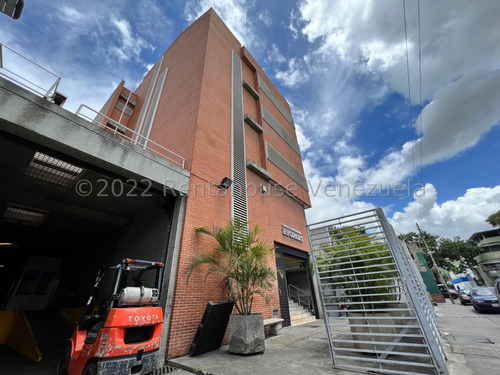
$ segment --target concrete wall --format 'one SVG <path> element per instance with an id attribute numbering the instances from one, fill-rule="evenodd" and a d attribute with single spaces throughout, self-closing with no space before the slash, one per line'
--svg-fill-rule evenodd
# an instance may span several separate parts
<path id="1" fill-rule="evenodd" d="M 163 209 L 159 208 L 154 211 L 148 213 L 141 219 L 95 242 L 82 251 L 79 261 L 72 263 L 73 271 L 67 276 L 71 278 L 67 291 L 67 295 L 62 307 L 77 307 L 85 305 L 92 290 L 93 284 L 98 270 L 101 265 L 111 265 L 119 262 L 124 258 L 133 258 L 156 261 L 164 261 L 168 242 L 168 237 L 171 219 Z"/>
<path id="2" fill-rule="evenodd" d="M 311 294 L 309 283 L 308 279 L 307 274 L 304 270 L 299 272 L 287 272 L 286 276 L 288 285 L 289 284 L 291 284 Z"/>
<path id="3" fill-rule="evenodd" d="M 146 178 L 152 181 L 153 186 L 161 191 L 165 185 L 179 193 L 188 193 L 189 172 L 168 162 L 164 159 L 151 153 L 115 135 L 24 89 L 0 77 L 0 126 L 4 131 L 43 146 L 71 156 L 82 161 L 119 175 L 131 178 Z"/>
<path id="4" fill-rule="evenodd" d="M 121 230 L 120 236 L 114 260 L 117 262 L 124 258 L 131 258 L 163 262 L 165 261 L 168 238 L 171 222 L 171 217 L 161 208 L 146 214 L 141 220 L 135 222 Z"/>

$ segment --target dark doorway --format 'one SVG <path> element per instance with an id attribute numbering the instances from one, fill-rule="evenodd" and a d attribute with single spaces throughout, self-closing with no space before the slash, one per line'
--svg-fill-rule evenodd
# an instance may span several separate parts
<path id="1" fill-rule="evenodd" d="M 275 242 L 276 251 L 279 255 L 276 261 L 277 267 L 285 274 L 285 278 L 279 278 L 278 283 L 280 294 L 280 303 L 281 317 L 284 319 L 283 326 L 289 326 L 292 324 L 290 314 L 289 299 L 308 309 L 317 316 L 317 305 L 314 295 L 310 269 L 309 268 L 309 253 L 281 244 Z"/>

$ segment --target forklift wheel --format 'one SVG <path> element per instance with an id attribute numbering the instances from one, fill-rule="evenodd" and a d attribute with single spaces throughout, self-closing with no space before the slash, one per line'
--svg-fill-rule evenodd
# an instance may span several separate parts
<path id="1" fill-rule="evenodd" d="M 94 363 L 87 364 L 83 372 L 83 375 L 96 375 L 97 373 L 97 363 L 94 362 Z"/>
<path id="2" fill-rule="evenodd" d="M 57 369 L 57 375 L 67 375 L 67 371 L 69 363 L 71 352 L 71 345 L 69 344 L 70 345 L 66 345 L 61 358 L 58 364 Z"/>

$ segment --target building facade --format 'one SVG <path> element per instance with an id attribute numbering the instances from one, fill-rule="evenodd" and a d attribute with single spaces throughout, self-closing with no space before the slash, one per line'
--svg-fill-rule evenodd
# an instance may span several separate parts
<path id="1" fill-rule="evenodd" d="M 212 275 L 205 282 L 203 272 L 195 272 L 187 284 L 186 267 L 192 257 L 213 247 L 212 240 L 198 234 L 195 227 L 227 224 L 230 219 L 238 218 L 263 228 L 262 238 L 273 244 L 282 256 L 270 263 L 288 273 L 288 281 L 310 292 L 310 279 L 306 266 L 309 249 L 304 211 L 311 204 L 290 106 L 249 52 L 234 36 L 212 8 L 181 33 L 148 73 L 133 94 L 121 83 L 100 112 L 119 123 L 108 121 L 109 128 L 130 129 L 141 135 L 135 138 L 139 144 L 151 142 L 161 145 L 185 158 L 185 168 L 191 175 L 186 204 L 168 341 L 168 354 L 173 357 L 187 353 L 207 302 L 227 299 L 218 278 Z M 262 312 L 265 318 L 272 317 L 273 311 L 285 319 L 285 325 L 290 324 L 286 283 L 279 279 L 269 305 L 260 300 L 256 302 L 256 311 Z M 221 190 L 216 186 L 225 176 L 233 181 L 229 190 Z"/>
<path id="2" fill-rule="evenodd" d="M 287 277 L 276 280 L 269 305 L 258 299 L 254 304 L 254 311 L 263 313 L 264 317 L 280 316 L 285 326 L 295 323 L 288 305 L 290 287 L 310 295 L 310 308 L 318 314 L 308 265 L 309 249 L 304 212 L 311 204 L 290 106 L 249 52 L 234 36 L 215 12 L 210 9 L 180 34 L 147 74 L 136 90 L 129 90 L 122 81 L 100 110 L 84 115 L 83 106 L 74 114 L 62 108 L 65 97 L 56 91 L 58 81 L 46 92 L 10 76 L 6 59 L 0 69 L 0 166 L 3 174 L 0 186 L 1 304 L 3 311 L 22 307 L 38 320 L 50 312 L 64 310 L 67 316 L 76 313 L 87 301 L 98 267 L 103 264 L 112 264 L 126 257 L 164 262 L 165 269 L 161 300 L 165 312 L 161 351 L 167 358 L 187 354 L 208 302 L 228 299 L 216 274 L 205 279 L 203 270 L 194 272 L 187 283 L 186 266 L 194 256 L 213 248 L 214 240 L 198 233 L 196 227 L 213 225 L 222 226 L 237 218 L 262 227 L 261 238 L 273 245 L 280 257 L 268 259 L 271 266 L 284 272 Z M 34 335 L 41 340 L 55 335 L 37 323 Z M 63 327 L 63 315 L 51 315 L 56 327 Z M 233 181 L 227 190 L 219 186 L 224 177 Z M 64 348 L 63 340 L 49 344 Z"/>
<path id="3" fill-rule="evenodd" d="M 412 242 L 407 243 L 402 241 L 403 245 L 405 245 L 409 251 L 410 255 L 418 270 L 419 271 L 427 290 L 431 297 L 433 302 L 437 302 L 444 303 L 445 299 L 441 293 L 439 289 L 434 276 L 428 264 L 423 251 L 418 243 Z"/>
<path id="4" fill-rule="evenodd" d="M 479 232 L 472 234 L 469 240 L 473 240 L 482 249 L 482 253 L 474 258 L 478 263 L 476 270 L 482 284 L 486 286 L 494 286 L 496 280 L 500 275 L 500 229 L 493 229 L 487 231 Z"/>

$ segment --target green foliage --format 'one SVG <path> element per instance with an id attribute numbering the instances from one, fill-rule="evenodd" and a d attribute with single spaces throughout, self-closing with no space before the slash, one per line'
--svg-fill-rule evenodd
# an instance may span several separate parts
<path id="1" fill-rule="evenodd" d="M 431 257 L 427 250 L 425 246 L 424 241 L 426 242 L 430 252 L 434 255 L 438 248 L 439 244 L 439 240 L 440 236 L 429 233 L 423 230 L 421 233 L 410 232 L 405 234 L 398 235 L 398 238 L 408 243 L 419 243 L 420 247 L 424 253 L 426 260 L 430 268 L 435 267 Z M 438 266 L 443 267 L 439 263 Z"/>
<path id="2" fill-rule="evenodd" d="M 474 257 L 480 254 L 482 250 L 474 241 L 468 240 L 461 240 L 458 236 L 453 240 L 445 238 L 439 241 L 439 247 L 437 251 L 434 255 L 436 262 L 444 269 L 457 273 L 463 272 L 467 269 L 477 265 L 477 263 L 474 259 Z"/>
<path id="3" fill-rule="evenodd" d="M 189 263 L 187 271 L 188 282 L 193 270 L 202 265 L 208 265 L 204 280 L 211 274 L 217 274 L 223 276 L 223 285 L 228 290 L 230 298 L 235 302 L 235 306 L 239 314 L 250 315 L 255 294 L 261 295 L 268 304 L 267 292 L 273 288 L 273 282 L 276 278 L 276 271 L 267 265 L 267 257 L 274 255 L 274 248 L 258 238 L 258 234 L 263 231 L 257 226 L 249 229 L 248 224 L 237 219 L 222 227 L 213 226 L 197 228 L 198 232 L 210 236 L 216 240 L 216 245 L 213 250 L 194 257 Z"/>
<path id="4" fill-rule="evenodd" d="M 494 227 L 499 227 L 500 225 L 500 210 L 490 215 L 485 221 Z"/>
<path id="5" fill-rule="evenodd" d="M 397 288 L 393 286 L 396 281 L 386 278 L 393 278 L 398 276 L 396 269 L 392 263 L 391 254 L 386 245 L 376 240 L 374 236 L 367 234 L 363 228 L 355 227 L 349 227 L 340 229 L 330 229 L 331 242 L 322 246 L 325 250 L 319 250 L 318 265 L 320 272 L 327 271 L 330 281 L 336 283 L 335 288 L 343 290 L 346 301 L 351 309 L 360 309 L 365 308 L 369 309 L 384 308 L 390 304 L 381 301 L 396 301 L 400 298 L 397 293 Z"/>
<path id="6" fill-rule="evenodd" d="M 425 239 L 430 251 L 434 253 L 438 249 L 440 236 L 429 233 L 425 231 L 421 231 L 423 232 L 418 234 L 413 232 L 398 235 L 398 239 L 408 242 L 412 242 L 419 243 L 424 251 L 426 251 L 423 241 Z"/>
<path id="7" fill-rule="evenodd" d="M 425 254 L 427 262 L 431 268 L 434 266 L 425 246 L 423 240 L 425 240 L 438 266 L 443 269 L 457 273 L 463 272 L 467 269 L 477 265 L 477 263 L 473 258 L 481 253 L 481 248 L 473 241 L 461 240 L 458 236 L 453 240 L 446 238 L 442 238 L 424 231 L 422 231 L 422 235 L 412 232 L 398 235 L 399 239 L 409 242 L 415 242 L 419 243 L 422 250 Z"/>

